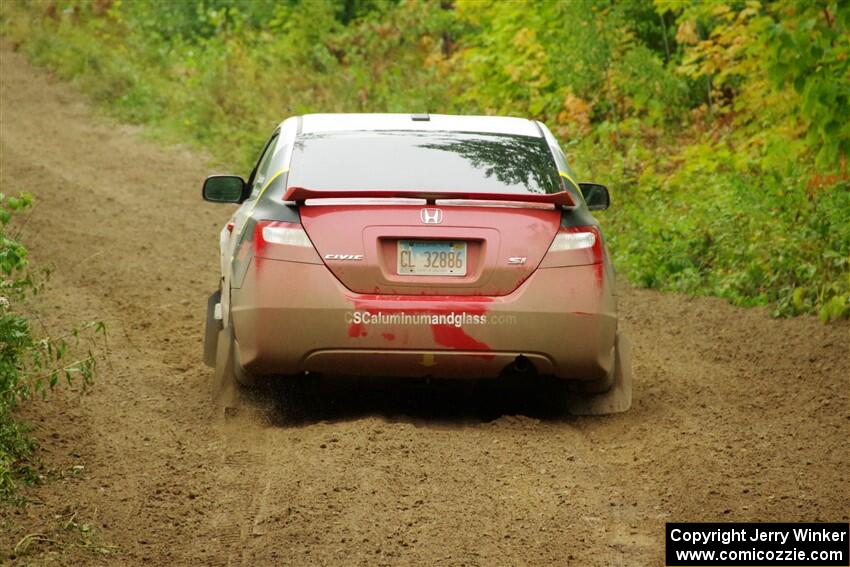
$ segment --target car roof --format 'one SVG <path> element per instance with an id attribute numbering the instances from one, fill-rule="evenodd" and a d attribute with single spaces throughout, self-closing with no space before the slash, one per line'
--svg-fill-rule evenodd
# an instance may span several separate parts
<path id="1" fill-rule="evenodd" d="M 536 122 L 523 118 L 500 116 L 455 115 L 435 114 L 353 113 L 342 113 L 308 114 L 302 116 L 301 133 L 345 132 L 350 131 L 443 131 L 466 132 L 542 137 L 542 133 Z"/>

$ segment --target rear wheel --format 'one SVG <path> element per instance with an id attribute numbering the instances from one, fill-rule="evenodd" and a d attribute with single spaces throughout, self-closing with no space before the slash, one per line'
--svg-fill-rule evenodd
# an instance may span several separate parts
<path id="1" fill-rule="evenodd" d="M 566 408 L 571 415 L 603 415 L 624 412 L 630 408 L 632 400 L 632 382 L 633 378 L 631 342 L 622 334 L 618 332 L 615 344 L 615 361 L 610 388 L 603 392 L 597 393 L 592 392 L 593 385 L 586 385 L 584 389 L 566 391 Z"/>

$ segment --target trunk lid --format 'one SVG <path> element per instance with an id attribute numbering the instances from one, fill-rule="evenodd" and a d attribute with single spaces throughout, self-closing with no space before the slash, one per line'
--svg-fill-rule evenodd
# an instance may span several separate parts
<path id="1" fill-rule="evenodd" d="M 416 295 L 468 295 L 501 296 L 512 292 L 533 273 L 546 253 L 559 227 L 562 211 L 554 204 L 573 204 L 560 201 L 564 196 L 528 194 L 532 203 L 518 195 L 514 203 L 502 202 L 507 196 L 489 195 L 501 201 L 481 201 L 481 196 L 454 194 L 451 200 L 434 201 L 432 194 L 419 205 L 391 203 L 385 199 L 361 199 L 357 204 L 338 199 L 317 199 L 300 206 L 301 223 L 323 261 L 341 283 L 353 292 L 369 294 Z M 466 267 L 452 275 L 443 273 L 411 274 L 400 251 L 420 250 L 418 270 L 422 270 L 424 254 L 438 254 L 442 250 L 453 250 Z M 301 202 L 307 197 L 290 189 L 287 199 Z M 448 267 L 444 256 L 436 270 L 444 272 L 454 267 Z M 406 193 L 395 198 L 420 197 L 421 194 Z M 448 265 L 453 262 L 449 253 Z M 465 255 L 459 251 L 465 246 Z M 345 197 L 355 197 L 349 192 Z"/>

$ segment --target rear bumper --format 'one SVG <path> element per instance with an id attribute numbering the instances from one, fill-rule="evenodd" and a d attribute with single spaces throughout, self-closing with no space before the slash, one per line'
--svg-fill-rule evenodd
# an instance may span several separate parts
<path id="1" fill-rule="evenodd" d="M 522 355 L 541 373 L 567 379 L 598 380 L 608 376 L 613 366 L 613 349 L 617 327 L 616 304 L 602 265 L 538 269 L 513 293 L 499 297 L 453 296 L 396 296 L 356 294 L 344 287 L 325 266 L 254 258 L 241 288 L 231 290 L 231 308 L 239 363 L 253 374 L 297 374 L 305 371 L 357 375 L 461 377 L 495 377 Z"/>

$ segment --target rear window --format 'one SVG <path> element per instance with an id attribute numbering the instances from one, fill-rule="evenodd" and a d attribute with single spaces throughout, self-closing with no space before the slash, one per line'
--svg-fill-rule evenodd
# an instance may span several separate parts
<path id="1" fill-rule="evenodd" d="M 556 166 L 544 139 L 521 136 L 450 132 L 371 131 L 303 134 L 296 139 L 290 166 L 288 186 L 320 190 L 403 190 L 466 191 L 500 193 L 553 193 L 563 190 Z"/>

